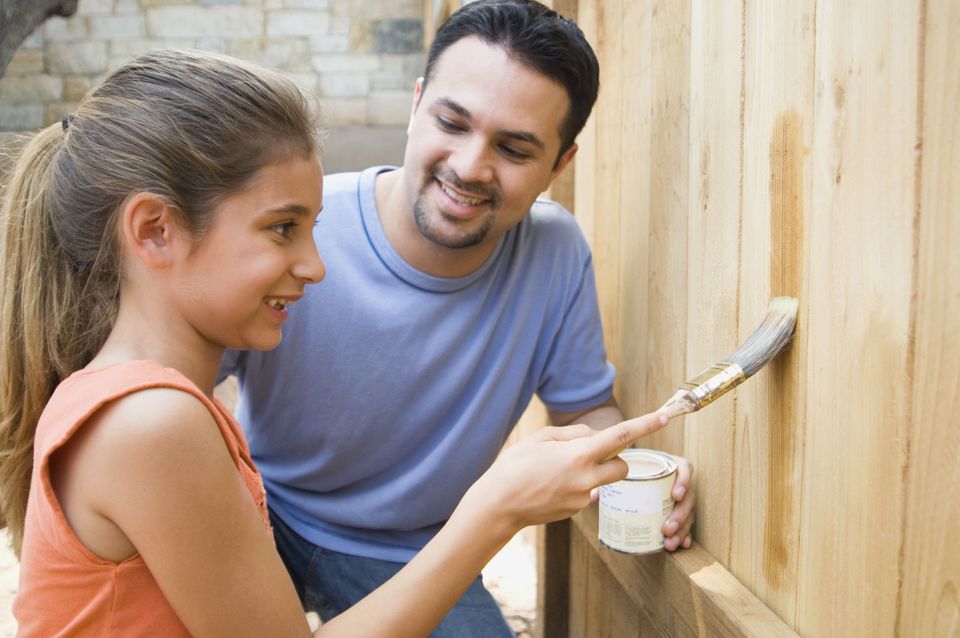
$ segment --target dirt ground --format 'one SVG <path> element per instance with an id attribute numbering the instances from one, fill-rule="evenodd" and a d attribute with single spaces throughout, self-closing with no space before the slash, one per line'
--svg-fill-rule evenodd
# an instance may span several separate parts
<path id="1" fill-rule="evenodd" d="M 519 638 L 531 638 L 536 599 L 536 577 L 535 552 L 527 534 L 519 534 L 493 559 L 484 572 L 484 581 L 503 609 L 506 617 Z M 16 627 L 11 611 L 11 604 L 17 589 L 18 575 L 18 564 L 9 546 L 6 533 L 0 531 L 0 619 L 0 638 L 14 638 Z"/>

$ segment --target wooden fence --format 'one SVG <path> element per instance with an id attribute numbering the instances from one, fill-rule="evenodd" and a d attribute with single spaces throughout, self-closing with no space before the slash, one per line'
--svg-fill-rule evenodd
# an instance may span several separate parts
<path id="1" fill-rule="evenodd" d="M 792 349 L 732 394 L 642 443 L 689 457 L 695 465 L 698 499 L 695 549 L 669 556 L 637 557 L 620 554 L 597 545 L 595 508 L 543 533 L 539 631 L 546 636 L 720 635 L 885 636 L 960 636 L 960 77 L 960 3 L 949 0 L 745 0 L 739 1 L 557 0 L 554 7 L 578 21 L 599 54 L 602 70 L 601 100 L 580 141 L 574 173 L 557 187 L 557 198 L 571 206 L 592 244 L 609 353 L 618 369 L 617 395 L 628 416 L 656 409 L 681 381 L 734 350 L 758 323 L 771 296 L 788 294 L 801 299 L 798 326 Z"/>

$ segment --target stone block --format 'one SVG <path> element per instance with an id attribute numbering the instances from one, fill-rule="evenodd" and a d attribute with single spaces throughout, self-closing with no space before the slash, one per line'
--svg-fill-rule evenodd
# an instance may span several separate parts
<path id="1" fill-rule="evenodd" d="M 330 0 L 281 0 L 283 6 L 287 8 L 309 9 L 329 11 L 330 7 Z"/>
<path id="2" fill-rule="evenodd" d="M 158 7 L 165 6 L 177 6 L 190 5 L 194 4 L 193 0 L 139 0 L 140 4 L 144 8 Z"/>
<path id="3" fill-rule="evenodd" d="M 317 75 L 313 73 L 289 73 L 285 72 L 284 75 L 295 83 L 302 93 L 310 99 L 319 99 L 319 80 Z"/>
<path id="4" fill-rule="evenodd" d="M 69 18 L 54 16 L 47 20 L 42 26 L 44 39 L 49 42 L 53 42 L 76 41 L 85 39 L 88 35 L 87 26 L 87 18 L 76 16 Z"/>
<path id="5" fill-rule="evenodd" d="M 371 73 L 371 90 L 412 90 L 417 79 L 423 73 L 424 59 L 423 53 L 409 56 L 389 55 L 380 56 L 383 61 L 383 71 Z"/>
<path id="6" fill-rule="evenodd" d="M 358 22 L 351 25 L 350 34 L 350 52 L 355 53 L 370 51 L 373 50 L 374 38 L 370 24 Z"/>
<path id="7" fill-rule="evenodd" d="M 233 5 L 238 6 L 244 4 L 241 0 L 198 0 L 200 5 L 210 6 L 217 5 Z"/>
<path id="8" fill-rule="evenodd" d="M 138 14 L 141 10 L 141 6 L 139 0 L 116 0 L 114 8 L 114 15 L 119 15 Z"/>
<path id="9" fill-rule="evenodd" d="M 15 75 L 5 76 L 0 83 L 0 103 L 14 104 L 44 103 L 61 100 L 63 95 L 63 82 L 61 78 L 49 75 L 39 74 L 41 75 Z"/>
<path id="10" fill-rule="evenodd" d="M 358 98 L 324 98 L 321 103 L 322 121 L 327 128 L 334 128 L 342 126 L 353 126 L 366 124 L 367 118 L 367 101 L 365 97 Z"/>
<path id="11" fill-rule="evenodd" d="M 21 48 L 16 52 L 14 56 L 8 64 L 4 72 L 6 76 L 42 73 L 44 68 L 44 58 L 42 50 L 38 48 Z"/>
<path id="12" fill-rule="evenodd" d="M 94 38 L 109 40 L 144 38 L 145 34 L 145 18 L 141 15 L 123 15 L 121 16 L 113 16 L 91 17 L 88 20 L 89 35 Z"/>
<path id="13" fill-rule="evenodd" d="M 372 91 L 368 97 L 367 123 L 376 126 L 399 126 L 406 125 L 409 119 L 413 96 L 412 91 L 387 90 L 383 91 Z"/>
<path id="14" fill-rule="evenodd" d="M 114 0 L 79 0 L 77 7 L 77 11 L 76 16 L 101 16 L 112 15 L 114 8 Z"/>
<path id="15" fill-rule="evenodd" d="M 378 71 L 370 74 L 370 85 L 371 91 L 394 90 L 412 89 L 414 82 L 407 82 L 406 78 L 402 74 L 395 71 Z"/>
<path id="16" fill-rule="evenodd" d="M 44 123 L 45 126 L 62 121 L 63 117 L 64 117 L 75 112 L 77 104 L 68 102 L 61 102 L 47 105 L 45 114 Z"/>
<path id="17" fill-rule="evenodd" d="M 323 54 L 312 56 L 311 60 L 313 69 L 321 73 L 343 73 L 350 72 L 366 74 L 381 69 L 381 61 L 380 56 L 360 54 Z"/>
<path id="18" fill-rule="evenodd" d="M 421 20 L 384 20 L 375 22 L 372 27 L 373 45 L 373 50 L 378 53 L 393 53 L 406 54 L 423 50 L 423 28 Z"/>
<path id="19" fill-rule="evenodd" d="M 14 105 L 0 104 L 0 131 L 10 132 L 27 131 L 37 129 L 42 127 L 44 123 L 44 116 L 45 106 L 38 104 L 20 104 Z"/>
<path id="20" fill-rule="evenodd" d="M 226 53 L 228 49 L 227 41 L 222 37 L 209 36 L 198 38 L 196 43 L 195 48 L 205 51 L 217 53 Z"/>
<path id="21" fill-rule="evenodd" d="M 348 34 L 339 34 L 333 35 L 327 34 L 311 36 L 308 41 L 311 49 L 314 53 L 344 53 L 350 50 L 350 39 Z"/>
<path id="22" fill-rule="evenodd" d="M 369 88 L 369 82 L 368 78 L 365 74 L 347 73 L 328 73 L 324 72 L 320 77 L 320 82 L 319 86 L 321 93 L 324 97 L 334 97 L 338 98 L 347 97 L 358 97 L 367 95 Z"/>
<path id="23" fill-rule="evenodd" d="M 359 2 L 355 0 L 330 0 L 330 11 L 331 15 L 353 17 L 368 21 L 391 19 L 422 19 L 423 11 L 422 0 L 396 0 L 389 2 Z"/>
<path id="24" fill-rule="evenodd" d="M 45 41 L 43 32 L 44 30 L 44 25 L 40 25 L 27 37 L 21 45 L 24 48 L 41 48 Z"/>
<path id="25" fill-rule="evenodd" d="M 147 32 L 149 36 L 160 38 L 182 38 L 218 36 L 234 38 L 247 38 L 260 36 L 263 31 L 264 16 L 260 8 L 237 6 L 191 7 L 184 6 L 153 7 L 147 10 Z"/>
<path id="26" fill-rule="evenodd" d="M 325 13 L 314 11 L 279 10 L 268 12 L 266 32 L 268 37 L 286 37 L 309 36 L 326 33 L 330 25 L 330 17 Z"/>
<path id="27" fill-rule="evenodd" d="M 331 16 L 328 33 L 332 35 L 349 35 L 351 32 L 353 23 L 349 18 L 341 17 Z"/>
<path id="28" fill-rule="evenodd" d="M 262 64 L 268 67 L 295 73 L 312 73 L 310 44 L 306 39 L 286 39 L 277 41 L 271 41 L 266 44 L 258 58 L 249 58 L 258 60 Z"/>
<path id="29" fill-rule="evenodd" d="M 86 74 L 91 75 L 104 72 L 107 68 L 107 42 L 74 42 L 52 43 L 47 47 L 47 68 L 50 73 L 64 75 Z"/>
<path id="30" fill-rule="evenodd" d="M 195 40 L 164 40 L 145 38 L 141 39 L 119 40 L 110 43 L 109 52 L 109 68 L 115 68 L 132 58 L 154 49 L 163 48 L 192 48 L 196 46 Z"/>
<path id="31" fill-rule="evenodd" d="M 63 100 L 67 102 L 78 102 L 92 89 L 92 82 L 87 76 L 69 76 L 64 78 L 63 89 Z"/>

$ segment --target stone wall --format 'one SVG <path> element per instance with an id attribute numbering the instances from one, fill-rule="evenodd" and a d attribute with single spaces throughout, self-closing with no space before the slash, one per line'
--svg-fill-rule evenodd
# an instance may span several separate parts
<path id="1" fill-rule="evenodd" d="M 340 157 L 326 160 L 328 170 L 354 167 L 368 163 L 398 163 L 411 102 L 413 83 L 423 69 L 423 0 L 79 0 L 78 13 L 69 19 L 51 18 L 23 44 L 0 80 L 0 131 L 22 131 L 40 128 L 72 111 L 77 101 L 111 71 L 135 54 L 157 47 L 198 48 L 226 53 L 284 71 L 308 93 L 319 96 L 331 133 L 328 146 L 342 150 Z M 354 161 L 342 154 L 353 154 Z"/>

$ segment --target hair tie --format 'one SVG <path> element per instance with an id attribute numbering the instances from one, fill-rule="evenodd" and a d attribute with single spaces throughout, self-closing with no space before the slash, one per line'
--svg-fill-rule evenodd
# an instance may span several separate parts
<path id="1" fill-rule="evenodd" d="M 69 114 L 62 118 L 61 123 L 63 131 L 67 131 L 68 128 L 73 121 L 75 115 Z"/>

